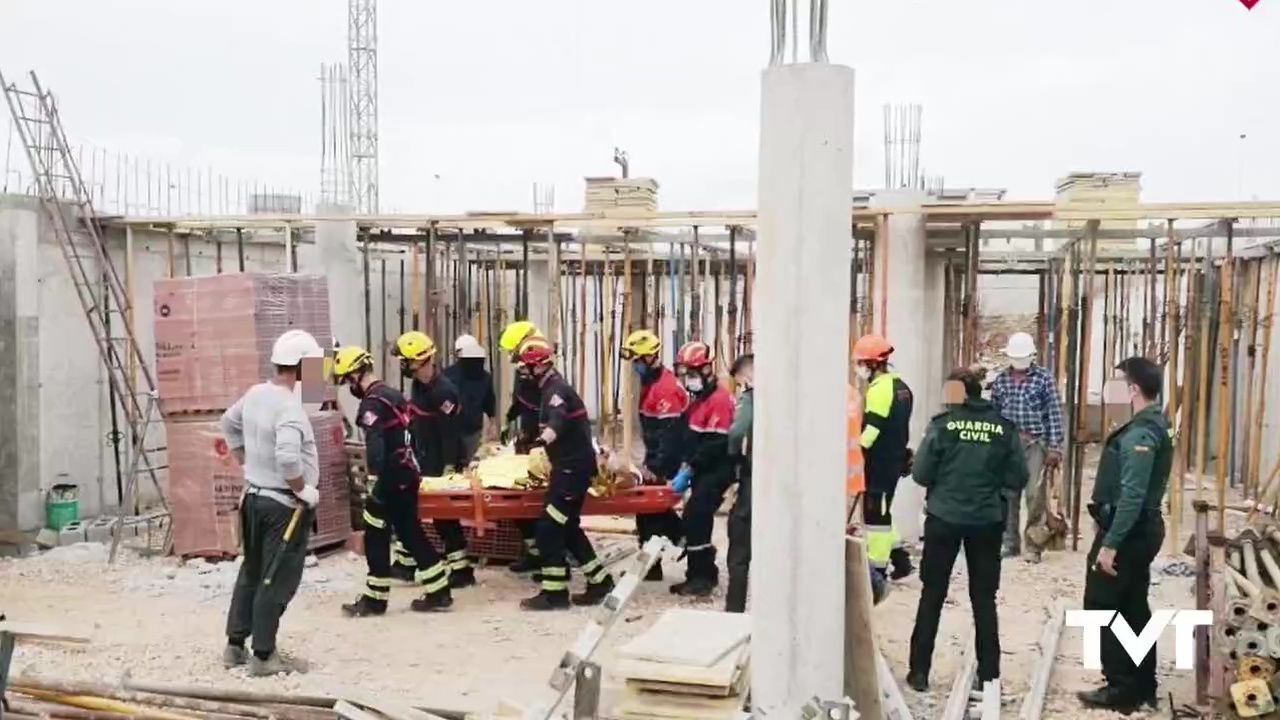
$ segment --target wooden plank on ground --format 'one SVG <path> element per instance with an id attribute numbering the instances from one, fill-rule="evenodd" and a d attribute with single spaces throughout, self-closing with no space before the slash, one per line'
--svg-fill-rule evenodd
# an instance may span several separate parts
<path id="1" fill-rule="evenodd" d="M 383 716 L 379 713 L 375 712 L 371 712 L 357 707 L 351 703 L 344 700 L 339 700 L 334 706 L 334 710 L 339 716 L 345 720 L 383 720 Z"/>
<path id="2" fill-rule="evenodd" d="M 26 623 L 5 621 L 0 623 L 0 632 L 6 632 L 12 634 L 18 641 L 33 641 L 55 643 L 78 644 L 87 644 L 91 642 L 89 637 L 69 634 L 57 629 L 30 623 Z"/>
<path id="3" fill-rule="evenodd" d="M 747 659 L 750 646 L 743 644 L 710 667 L 702 667 L 624 658 L 617 660 L 613 669 L 614 676 L 625 679 L 686 685 L 696 685 L 710 687 L 729 687 Z"/>
<path id="4" fill-rule="evenodd" d="M 747 642 L 750 636 L 751 620 L 747 614 L 676 608 L 665 612 L 650 629 L 618 650 L 618 657 L 623 658 L 698 667 L 710 667 Z"/>
<path id="5" fill-rule="evenodd" d="M 888 664 L 882 653 L 877 650 L 876 654 L 877 666 L 877 673 L 881 694 L 882 705 L 885 709 L 880 716 L 887 720 L 912 720 L 914 719 Z M 863 714 L 867 717 L 873 717 L 868 715 Z"/>
<path id="6" fill-rule="evenodd" d="M 858 711 L 863 717 L 874 718 L 884 717 L 878 656 L 872 622 L 873 598 L 865 542 L 862 538 L 846 537 L 845 589 L 845 629 L 843 689 L 846 696 L 853 700 Z"/>
<path id="7" fill-rule="evenodd" d="M 614 713 L 625 720 L 732 720 L 740 711 L 743 701 L 742 697 L 714 698 L 655 692 L 643 692 L 624 687 L 622 691 L 622 699 Z"/>
<path id="8" fill-rule="evenodd" d="M 440 716 L 414 707 L 385 698 L 362 693 L 353 694 L 344 693 L 343 700 L 358 707 L 377 712 L 393 720 L 443 720 Z"/>
<path id="9" fill-rule="evenodd" d="M 968 712 L 971 690 L 976 670 L 976 654 L 974 650 L 974 639 L 971 632 L 964 641 L 965 653 L 960 670 L 954 680 L 948 699 L 941 716 L 941 720 L 965 720 Z"/>
<path id="10" fill-rule="evenodd" d="M 1040 652 L 1029 689 L 1022 704 L 1019 715 L 1019 720 L 1036 720 L 1040 719 L 1056 659 L 1059 644 L 1064 624 L 1066 606 L 1063 601 L 1059 601 L 1055 606 L 1045 624 L 1039 644 Z"/>

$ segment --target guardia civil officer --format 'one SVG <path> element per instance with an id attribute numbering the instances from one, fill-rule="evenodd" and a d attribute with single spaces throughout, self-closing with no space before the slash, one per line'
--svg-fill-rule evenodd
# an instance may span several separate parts
<path id="1" fill-rule="evenodd" d="M 969 594 L 974 616 L 978 686 L 999 678 L 1000 654 L 996 600 L 1000 576 L 1002 538 L 1007 517 L 1006 493 L 1023 490 L 1029 477 L 1018 429 L 982 397 L 981 381 L 977 372 L 963 367 L 949 374 L 947 410 L 933 417 L 914 459 L 913 479 L 926 490 L 926 518 L 924 526 L 924 548 L 920 573 L 923 585 L 910 645 L 908 685 L 918 691 L 926 691 L 938 625 L 954 562 L 963 544 L 969 577 Z"/>
<path id="2" fill-rule="evenodd" d="M 1153 362 L 1142 357 L 1132 357 L 1118 364 L 1134 411 L 1130 421 L 1108 435 L 1100 460 L 1089 510 L 1098 527 L 1089 555 L 1083 605 L 1085 609 L 1115 611 L 1133 628 L 1144 628 L 1152 617 L 1149 605 L 1150 567 L 1162 544 L 1165 531 L 1160 509 L 1172 465 L 1173 445 L 1168 422 L 1157 401 L 1163 386 L 1162 370 Z M 1108 626 L 1101 629 L 1101 663 L 1106 685 L 1078 695 L 1085 706 L 1109 709 L 1127 715 L 1145 704 L 1157 705 L 1156 654 L 1154 646 L 1141 663 L 1136 665 Z"/>

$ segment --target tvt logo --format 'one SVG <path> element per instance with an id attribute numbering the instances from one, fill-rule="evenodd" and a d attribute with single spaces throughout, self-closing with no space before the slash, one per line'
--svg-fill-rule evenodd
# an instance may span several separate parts
<path id="1" fill-rule="evenodd" d="M 1113 610 L 1071 610 L 1066 613 L 1065 625 L 1083 628 L 1082 656 L 1085 669 L 1101 670 L 1101 628 L 1109 626 L 1134 663 L 1138 664 L 1147 656 L 1166 627 L 1172 623 L 1175 628 L 1175 668 L 1183 670 L 1195 669 L 1194 628 L 1198 626 L 1211 626 L 1213 622 L 1212 612 L 1208 610 L 1156 610 L 1140 634 L 1136 634 L 1125 619 Z"/>

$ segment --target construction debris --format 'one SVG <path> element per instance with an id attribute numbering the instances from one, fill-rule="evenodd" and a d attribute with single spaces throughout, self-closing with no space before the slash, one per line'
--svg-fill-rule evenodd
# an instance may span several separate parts
<path id="1" fill-rule="evenodd" d="M 742 708 L 749 687 L 750 617 L 746 615 L 702 610 L 674 609 L 665 612 L 649 630 L 621 648 L 613 673 L 624 681 L 623 698 L 615 714 L 625 720 L 636 719 L 689 717 L 692 713 L 701 718 L 730 718 Z"/>

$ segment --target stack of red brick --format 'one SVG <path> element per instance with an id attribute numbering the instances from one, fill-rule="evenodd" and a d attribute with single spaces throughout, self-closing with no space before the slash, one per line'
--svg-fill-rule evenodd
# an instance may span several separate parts
<path id="1" fill-rule="evenodd" d="M 242 273 L 216 276 L 159 280 L 155 287 L 155 318 L 156 370 L 160 407 L 165 419 L 169 464 L 167 493 L 172 513 L 175 553 L 184 556 L 232 556 L 238 553 L 238 518 L 234 508 L 244 485 L 239 465 L 227 449 L 219 424 L 221 413 L 253 385 L 273 375 L 270 352 L 275 339 L 287 329 L 300 328 L 314 335 L 323 347 L 331 342 L 327 282 L 322 275 Z M 320 457 L 321 504 L 315 514 L 311 544 L 312 548 L 344 542 L 350 533 L 347 463 L 341 416 L 333 411 L 309 413 Z"/>

